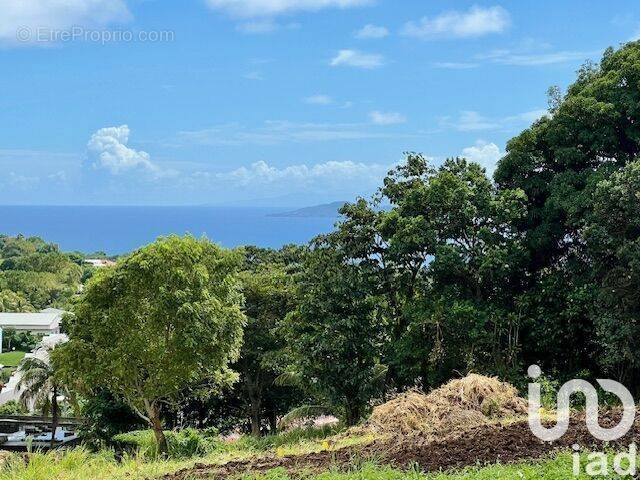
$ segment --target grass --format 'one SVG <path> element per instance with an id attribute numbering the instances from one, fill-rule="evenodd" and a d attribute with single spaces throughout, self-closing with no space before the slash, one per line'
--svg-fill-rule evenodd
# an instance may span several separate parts
<path id="1" fill-rule="evenodd" d="M 89 480 L 100 479 L 131 480 L 150 480 L 200 463 L 220 465 L 232 460 L 255 458 L 265 455 L 296 455 L 325 450 L 330 436 L 331 448 L 367 443 L 375 439 L 370 436 L 335 436 L 338 431 L 334 426 L 320 429 L 298 430 L 279 435 L 258 439 L 243 437 L 236 442 L 227 444 L 204 456 L 177 460 L 151 460 L 142 452 L 126 455 L 118 460 L 113 451 L 90 452 L 83 448 L 45 453 L 33 453 L 26 464 L 21 455 L 0 452 L 0 480 Z M 562 453 L 554 457 L 510 465 L 495 465 L 471 468 L 453 472 L 425 474 L 416 468 L 403 471 L 388 466 L 363 463 L 355 459 L 351 470 L 345 472 L 331 469 L 323 473 L 298 472 L 293 477 L 282 469 L 275 469 L 260 475 L 245 475 L 242 480 L 367 480 L 532 480 L 536 479 L 551 480 L 603 478 L 616 479 L 621 477 L 611 474 L 605 477 L 592 477 L 585 474 L 586 455 L 582 457 L 582 476 L 573 476 L 573 459 L 569 453 Z M 609 465 L 613 465 L 613 453 L 609 453 Z"/>
<path id="2" fill-rule="evenodd" d="M 16 351 L 12 351 L 10 352 L 0 353 L 0 364 L 6 367 L 17 367 L 24 357 L 26 352 Z"/>
<path id="3" fill-rule="evenodd" d="M 555 457 L 543 460 L 507 465 L 494 465 L 483 467 L 468 468 L 457 472 L 424 474 L 416 468 L 406 471 L 402 471 L 388 467 L 366 464 L 359 468 L 346 472 L 330 471 L 316 475 L 308 474 L 303 477 L 307 480 L 563 480 L 610 479 L 619 479 L 624 478 L 612 472 L 606 476 L 588 476 L 584 471 L 586 456 L 581 457 L 582 468 L 579 476 L 573 476 L 573 463 L 572 456 L 567 453 L 561 453 Z M 245 475 L 242 480 L 294 480 L 283 469 L 275 469 L 263 475 Z M 613 465 L 613 454 L 609 454 L 609 466 Z"/>
<path id="4" fill-rule="evenodd" d="M 96 479 L 133 480 L 149 480 L 194 464 L 197 460 L 183 461 L 161 461 L 147 462 L 134 457 L 126 457 L 118 463 L 111 452 L 91 453 L 81 448 L 61 453 L 33 454 L 27 466 L 18 455 L 11 455 L 8 461 L 0 471 L 0 480 L 92 480 Z M 606 477 L 593 477 L 583 474 L 574 478 L 572 471 L 572 458 L 570 454 L 564 453 L 549 459 L 510 465 L 494 465 L 485 467 L 470 468 L 456 472 L 425 474 L 414 468 L 407 471 L 367 463 L 350 471 L 342 472 L 332 470 L 319 474 L 300 473 L 294 477 L 308 480 L 501 480 L 584 480 L 598 478 L 618 479 L 622 477 L 611 474 Z M 246 475 L 243 480 L 293 480 L 294 478 L 281 469 L 276 469 L 262 475 Z M 210 461 L 214 459 L 206 457 L 196 462 Z M 611 466 L 613 454 L 609 456 Z"/>

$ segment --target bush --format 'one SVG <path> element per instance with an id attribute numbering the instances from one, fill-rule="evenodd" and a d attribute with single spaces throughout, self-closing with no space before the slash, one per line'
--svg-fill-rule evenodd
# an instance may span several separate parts
<path id="1" fill-rule="evenodd" d="M 84 419 L 79 431 L 83 444 L 89 448 L 96 451 L 105 448 L 113 447 L 112 438 L 119 434 L 145 428 L 145 424 L 137 414 L 123 402 L 104 390 L 99 390 L 82 402 L 81 415 Z"/>
<path id="2" fill-rule="evenodd" d="M 24 415 L 28 413 L 26 409 L 18 402 L 14 400 L 12 400 L 4 404 L 0 405 L 0 415 Z"/>
<path id="3" fill-rule="evenodd" d="M 200 431 L 192 428 L 187 428 L 177 432 L 171 431 L 165 432 L 168 444 L 170 458 L 187 458 L 204 455 L 221 450 L 225 447 L 219 439 L 217 430 L 213 429 L 208 429 Z M 152 430 L 140 430 L 114 435 L 113 440 L 118 448 L 122 450 L 137 454 L 145 458 L 153 459 L 157 458 L 158 454 L 156 441 Z"/>

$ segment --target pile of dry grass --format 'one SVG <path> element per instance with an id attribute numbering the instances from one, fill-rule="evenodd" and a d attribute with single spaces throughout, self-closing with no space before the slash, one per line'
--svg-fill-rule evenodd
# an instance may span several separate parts
<path id="1" fill-rule="evenodd" d="M 518 396 L 514 387 L 497 379 L 475 374 L 471 374 L 464 378 L 451 381 L 426 395 L 417 391 L 406 392 L 387 402 L 374 408 L 371 416 L 365 424 L 365 428 L 382 434 L 403 435 L 418 435 L 430 437 L 441 437 L 494 421 L 517 417 L 527 413 L 527 402 Z"/>

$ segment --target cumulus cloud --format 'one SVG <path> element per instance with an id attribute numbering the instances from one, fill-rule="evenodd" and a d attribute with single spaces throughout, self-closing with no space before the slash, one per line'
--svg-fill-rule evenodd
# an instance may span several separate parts
<path id="1" fill-rule="evenodd" d="M 406 122 L 406 117 L 400 113 L 394 112 L 390 112 L 372 111 L 369 115 L 372 123 L 379 125 L 388 125 L 404 123 Z"/>
<path id="2" fill-rule="evenodd" d="M 488 143 L 482 140 L 478 140 L 473 146 L 467 147 L 462 150 L 462 156 L 469 160 L 477 163 L 484 167 L 489 175 L 492 175 L 495 170 L 498 161 L 504 154 L 495 143 Z"/>
<path id="3" fill-rule="evenodd" d="M 95 169 L 99 169 L 106 170 L 114 175 L 119 175 L 129 171 L 136 170 L 144 171 L 156 174 L 160 173 L 160 169 L 151 161 L 148 153 L 143 151 L 138 151 L 127 146 L 129 140 L 130 130 L 127 125 L 122 125 L 117 127 L 111 127 L 101 128 L 92 135 L 87 145 L 89 163 Z"/>
<path id="4" fill-rule="evenodd" d="M 401 31 L 402 35 L 425 39 L 470 38 L 474 38 L 505 31 L 510 23 L 510 15 L 504 8 L 497 6 L 486 8 L 474 6 L 465 12 L 455 11 L 445 12 L 433 18 L 424 17 L 418 22 L 411 21 L 406 23 Z"/>
<path id="5" fill-rule="evenodd" d="M 287 166 L 280 168 L 270 165 L 264 161 L 258 161 L 247 167 L 243 166 L 234 170 L 223 172 L 197 172 L 190 176 L 192 180 L 213 184 L 221 183 L 227 185 L 257 188 L 267 185 L 280 185 L 292 189 L 313 186 L 323 188 L 343 185 L 347 186 L 353 182 L 370 186 L 376 186 L 392 166 L 377 164 L 367 164 L 349 161 L 330 161 L 314 165 L 300 164 Z"/>
<path id="6" fill-rule="evenodd" d="M 383 26 L 377 26 L 372 24 L 368 24 L 355 32 L 354 37 L 361 39 L 376 39 L 383 38 L 389 35 L 389 32 L 387 28 Z"/>
<path id="7" fill-rule="evenodd" d="M 366 53 L 356 50 L 344 49 L 339 51 L 335 57 L 330 62 L 330 66 L 347 66 L 367 69 L 371 69 L 380 67 L 385 64 L 383 55 Z"/>
<path id="8" fill-rule="evenodd" d="M 38 35 L 38 31 L 43 29 L 47 31 L 56 30 L 68 30 L 74 26 L 90 27 L 103 26 L 112 23 L 130 20 L 131 15 L 124 0 L 1 0 L 0 5 L 0 40 L 9 43 L 27 43 L 51 37 L 50 35 Z"/>
<path id="9" fill-rule="evenodd" d="M 372 0 L 206 0 L 209 7 L 213 9 L 222 11 L 233 16 L 240 17 L 249 17 L 272 16 L 303 11 L 309 11 L 313 12 L 328 8 L 335 8 L 344 9 L 372 4 Z"/>

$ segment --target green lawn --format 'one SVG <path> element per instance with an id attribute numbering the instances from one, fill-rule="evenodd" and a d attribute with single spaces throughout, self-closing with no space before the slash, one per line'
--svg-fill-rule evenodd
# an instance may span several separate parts
<path id="1" fill-rule="evenodd" d="M 22 359 L 24 358 L 26 352 L 14 351 L 9 352 L 0 353 L 0 363 L 6 367 L 17 367 Z"/>

